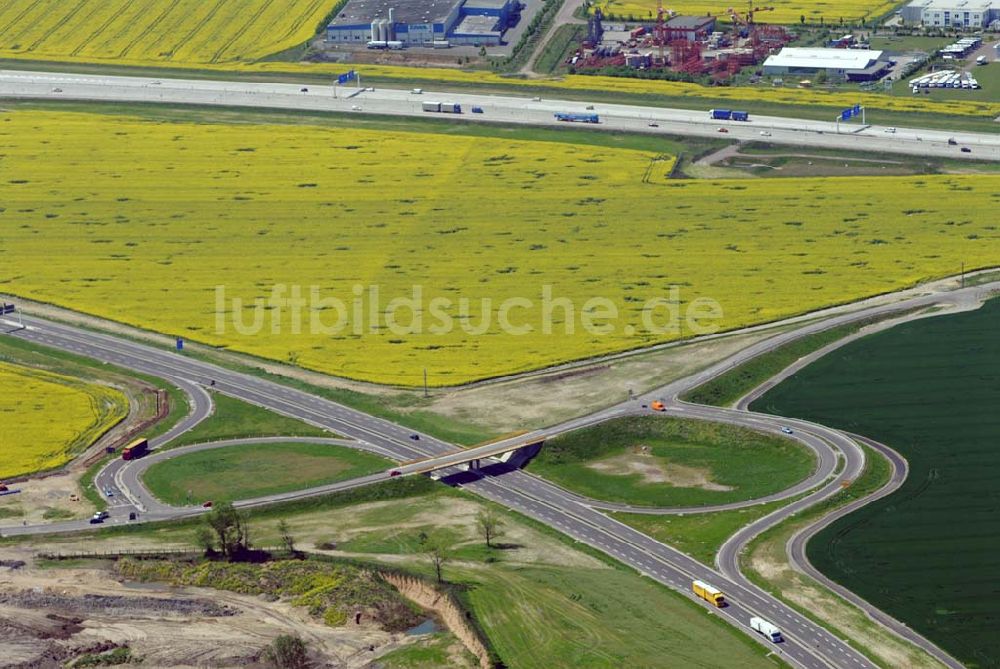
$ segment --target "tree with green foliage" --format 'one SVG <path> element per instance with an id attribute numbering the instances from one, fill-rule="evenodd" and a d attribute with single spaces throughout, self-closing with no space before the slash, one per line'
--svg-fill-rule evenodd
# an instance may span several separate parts
<path id="1" fill-rule="evenodd" d="M 288 553 L 295 553 L 295 543 L 294 538 L 291 534 L 290 528 L 285 519 L 281 519 L 278 524 L 277 528 L 279 533 L 281 543 Z"/>
<path id="2" fill-rule="evenodd" d="M 498 513 L 491 506 L 477 513 L 476 520 L 476 524 L 480 534 L 483 538 L 487 547 L 492 549 L 493 545 L 493 541 L 502 535 L 504 522 Z"/>
<path id="3" fill-rule="evenodd" d="M 194 535 L 195 544 L 204 551 L 207 556 L 215 552 L 215 544 L 212 529 L 206 525 L 201 525 L 196 528 Z"/>
<path id="4" fill-rule="evenodd" d="M 219 549 L 226 558 L 230 560 L 236 559 L 250 549 L 249 526 L 249 520 L 246 513 L 236 510 L 231 502 L 221 502 L 213 507 L 211 511 L 206 517 L 206 523 L 217 535 Z"/>
<path id="5" fill-rule="evenodd" d="M 423 535 L 421 538 L 422 547 L 424 552 L 433 564 L 438 584 L 443 582 L 443 566 L 450 559 L 452 550 L 451 542 L 441 533 L 434 533 L 429 535 Z"/>
<path id="6" fill-rule="evenodd" d="M 298 635 L 280 635 L 274 639 L 271 645 L 265 652 L 266 659 L 277 669 L 303 669 L 309 665 L 307 649 L 304 641 Z"/>

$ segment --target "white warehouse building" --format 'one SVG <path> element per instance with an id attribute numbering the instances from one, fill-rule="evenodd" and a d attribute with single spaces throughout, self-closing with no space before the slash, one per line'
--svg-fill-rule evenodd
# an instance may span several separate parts
<path id="1" fill-rule="evenodd" d="M 855 81 L 868 81 L 877 80 L 886 74 L 891 64 L 888 60 L 884 60 L 882 51 L 872 50 L 825 48 L 794 48 L 784 47 L 779 53 L 769 56 L 763 63 L 764 75 L 797 75 L 810 76 L 822 71 L 833 78 Z"/>
<path id="2" fill-rule="evenodd" d="M 966 29 L 978 29 L 987 28 L 996 22 L 1000 22 L 1000 0 L 915 0 L 901 8 L 901 17 L 906 24 Z"/>

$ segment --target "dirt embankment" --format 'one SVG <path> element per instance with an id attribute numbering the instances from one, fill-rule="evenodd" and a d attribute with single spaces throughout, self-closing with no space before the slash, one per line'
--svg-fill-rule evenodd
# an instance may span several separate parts
<path id="1" fill-rule="evenodd" d="M 492 669 L 494 665 L 488 650 L 476 631 L 468 622 L 462 609 L 449 597 L 421 579 L 399 574 L 386 572 L 380 574 L 383 579 L 394 586 L 404 596 L 438 615 L 447 627 L 479 661 L 481 669 Z"/>
<path id="2" fill-rule="evenodd" d="M 262 668 L 267 665 L 261 661 L 263 651 L 281 633 L 302 636 L 318 666 L 361 669 L 372 665 L 379 657 L 413 641 L 416 637 L 384 631 L 372 625 L 349 624 L 334 628 L 312 617 L 306 608 L 270 598 L 202 588 L 172 586 L 159 583 L 122 582 L 111 567 L 96 560 L 84 566 L 38 567 L 29 551 L 5 550 L 0 575 L 0 669 L 63 669 L 67 662 L 86 654 L 99 654 L 125 647 L 147 667 L 176 669 L 208 667 Z M 383 586 L 402 599 L 389 584 Z"/>

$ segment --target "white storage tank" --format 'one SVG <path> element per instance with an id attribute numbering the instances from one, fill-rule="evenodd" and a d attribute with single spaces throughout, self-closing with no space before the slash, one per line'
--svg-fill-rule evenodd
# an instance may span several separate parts
<path id="1" fill-rule="evenodd" d="M 388 42 L 389 38 L 388 21 L 385 19 L 380 19 L 378 27 L 379 29 L 379 34 L 378 41 Z"/>
<path id="2" fill-rule="evenodd" d="M 370 27 L 370 41 L 373 42 L 379 41 L 380 38 L 379 33 L 379 24 L 378 20 L 372 20 Z"/>

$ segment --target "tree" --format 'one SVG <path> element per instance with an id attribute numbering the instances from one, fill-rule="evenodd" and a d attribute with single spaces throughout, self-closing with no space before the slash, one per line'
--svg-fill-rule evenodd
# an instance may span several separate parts
<path id="1" fill-rule="evenodd" d="M 200 525 L 195 531 L 195 535 L 194 539 L 196 544 L 197 545 L 204 550 L 205 554 L 212 554 L 215 550 L 214 539 L 212 531 L 207 525 Z"/>
<path id="2" fill-rule="evenodd" d="M 281 519 L 277 527 L 280 537 L 280 541 L 288 553 L 295 553 L 295 547 L 294 538 L 291 534 L 290 529 L 287 523 L 284 519 Z"/>
<path id="3" fill-rule="evenodd" d="M 804 14 L 800 15 L 800 24 L 804 25 L 806 18 Z"/>
<path id="4" fill-rule="evenodd" d="M 265 655 L 269 662 L 278 669 L 303 669 L 309 665 L 305 642 L 299 636 L 289 635 L 280 635 L 272 642 L 271 647 L 266 650 Z"/>
<path id="5" fill-rule="evenodd" d="M 244 513 L 236 510 L 230 502 L 222 502 L 213 507 L 212 511 L 206 516 L 206 524 L 216 533 L 219 549 L 225 557 L 231 560 L 240 556 L 250 548 L 248 516 Z"/>
<path id="6" fill-rule="evenodd" d="M 423 550 L 433 564 L 438 583 L 443 583 L 443 566 L 451 558 L 451 546 L 449 541 L 440 533 L 435 533 L 428 536 L 422 543 Z"/>
<path id="7" fill-rule="evenodd" d="M 493 508 L 487 508 L 477 513 L 476 522 L 480 534 L 489 548 L 493 547 L 493 541 L 502 535 L 502 530 L 504 523 L 502 519 Z"/>

